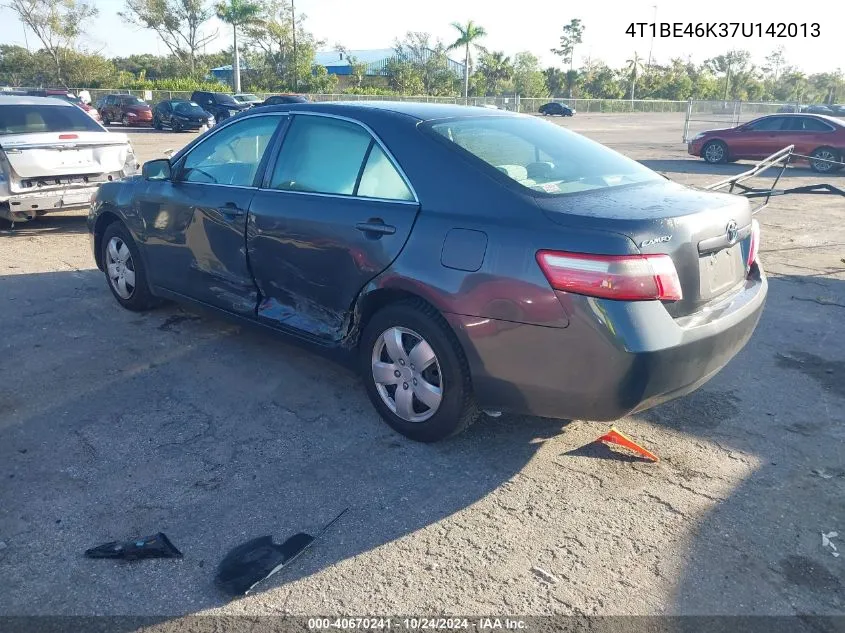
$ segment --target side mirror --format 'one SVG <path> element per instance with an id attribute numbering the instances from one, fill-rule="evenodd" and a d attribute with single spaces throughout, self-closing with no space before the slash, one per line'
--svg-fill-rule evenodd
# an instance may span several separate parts
<path id="1" fill-rule="evenodd" d="M 170 160 L 164 159 L 157 159 L 143 163 L 142 170 L 142 175 L 145 180 L 160 181 L 170 180 L 172 175 Z"/>

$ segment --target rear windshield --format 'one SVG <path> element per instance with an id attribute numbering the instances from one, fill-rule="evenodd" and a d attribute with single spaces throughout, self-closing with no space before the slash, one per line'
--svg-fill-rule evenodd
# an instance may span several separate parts
<path id="1" fill-rule="evenodd" d="M 625 185 L 660 180 L 660 176 L 637 162 L 597 143 L 555 124 L 532 117 L 496 117 L 463 118 L 432 124 L 431 129 L 501 172 L 520 185 L 534 191 L 552 195 L 563 195 L 584 191 L 603 189 Z"/>
<path id="2" fill-rule="evenodd" d="M 204 114 L 204 110 L 198 105 L 194 103 L 182 102 L 180 103 L 176 103 L 173 107 L 174 111 L 180 114 L 193 115 L 200 115 Z"/>
<path id="3" fill-rule="evenodd" d="M 39 105 L 0 105 L 0 134 L 24 134 L 48 132 L 104 131 L 88 114 L 76 107 Z"/>
<path id="4" fill-rule="evenodd" d="M 131 96 L 129 97 L 121 97 L 121 101 L 123 105 L 147 105 L 146 102 L 138 97 Z"/>

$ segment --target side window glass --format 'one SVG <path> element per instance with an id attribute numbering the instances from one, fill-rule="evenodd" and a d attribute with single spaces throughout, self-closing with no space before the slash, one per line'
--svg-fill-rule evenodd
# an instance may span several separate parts
<path id="1" fill-rule="evenodd" d="M 228 126 L 211 136 L 188 153 L 183 163 L 180 179 L 187 182 L 244 186 L 252 186 L 261 160 L 276 129 L 282 118 L 278 116 L 261 116 L 248 118 Z"/>
<path id="2" fill-rule="evenodd" d="M 270 186 L 275 189 L 319 193 L 353 195 L 363 161 L 372 139 L 368 132 L 356 124 L 332 118 L 316 116 L 295 116 L 288 131 L 272 176 Z"/>
<path id="3" fill-rule="evenodd" d="M 399 173 L 378 144 L 374 144 L 370 153 L 359 184 L 357 195 L 359 196 L 392 200 L 411 201 L 415 200 L 412 193 Z"/>
<path id="4" fill-rule="evenodd" d="M 830 128 L 824 123 L 816 119 L 812 118 L 805 118 L 804 121 L 803 129 L 809 131 L 830 131 Z"/>
<path id="5" fill-rule="evenodd" d="M 783 117 L 777 117 L 775 118 L 765 119 L 755 124 L 752 128 L 753 131 L 778 131 L 782 129 L 784 121 Z"/>

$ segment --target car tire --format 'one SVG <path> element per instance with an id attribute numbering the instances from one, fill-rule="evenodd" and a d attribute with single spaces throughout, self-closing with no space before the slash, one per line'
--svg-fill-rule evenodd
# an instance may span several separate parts
<path id="1" fill-rule="evenodd" d="M 161 131 L 163 128 L 162 124 L 160 120 L 156 115 L 153 120 L 153 125 L 154 129 Z"/>
<path id="2" fill-rule="evenodd" d="M 123 127 L 129 127 L 130 123 L 130 121 L 128 115 L 124 115 L 122 118 L 122 123 Z"/>
<path id="3" fill-rule="evenodd" d="M 107 115 L 103 114 L 101 114 L 101 121 L 103 126 L 105 127 L 110 125 L 111 123 Z"/>
<path id="4" fill-rule="evenodd" d="M 128 230 L 121 222 L 116 221 L 107 226 L 101 240 L 101 259 L 108 287 L 120 305 L 129 310 L 139 312 L 149 310 L 161 302 L 150 293 L 145 267 L 136 244 Z"/>
<path id="5" fill-rule="evenodd" d="M 468 364 L 459 343 L 443 317 L 429 305 L 419 299 L 389 305 L 376 313 L 365 326 L 359 342 L 361 370 L 367 393 L 376 410 L 393 430 L 415 441 L 431 443 L 459 434 L 471 425 L 479 415 L 472 389 Z M 413 365 L 414 358 L 426 360 L 428 364 L 421 373 Z M 396 394 L 408 392 L 408 396 L 397 401 Z M 379 367 L 386 381 L 378 382 Z M 418 394 L 428 401 L 423 403 Z"/>
<path id="6" fill-rule="evenodd" d="M 821 147 L 812 152 L 811 157 L 817 159 L 823 159 L 837 161 L 841 161 L 841 156 L 834 148 L 828 147 Z M 810 160 L 810 166 L 813 171 L 819 173 L 832 173 L 841 169 L 841 166 L 829 163 L 821 162 Z"/>
<path id="7" fill-rule="evenodd" d="M 170 126 L 172 131 L 175 132 L 182 132 L 182 124 L 178 121 L 171 120 L 171 122 Z"/>
<path id="8" fill-rule="evenodd" d="M 728 147 L 723 141 L 717 140 L 707 142 L 701 149 L 701 156 L 707 163 L 714 164 L 723 164 L 728 162 Z"/>

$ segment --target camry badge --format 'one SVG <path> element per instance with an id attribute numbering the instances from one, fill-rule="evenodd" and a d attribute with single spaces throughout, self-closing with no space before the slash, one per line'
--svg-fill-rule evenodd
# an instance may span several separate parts
<path id="1" fill-rule="evenodd" d="M 670 235 L 666 235 L 646 240 L 640 243 L 640 248 L 650 246 L 656 244 L 668 242 L 671 240 L 672 236 Z"/>

